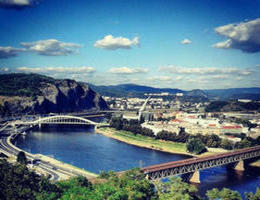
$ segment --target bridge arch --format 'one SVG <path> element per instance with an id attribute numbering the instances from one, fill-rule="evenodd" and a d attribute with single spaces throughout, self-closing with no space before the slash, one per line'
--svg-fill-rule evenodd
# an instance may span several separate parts
<path id="1" fill-rule="evenodd" d="M 80 124 L 93 125 L 97 125 L 98 123 L 91 121 L 91 120 L 80 117 L 67 115 L 55 115 L 57 116 L 52 116 L 40 118 L 32 123 L 37 124 Z"/>

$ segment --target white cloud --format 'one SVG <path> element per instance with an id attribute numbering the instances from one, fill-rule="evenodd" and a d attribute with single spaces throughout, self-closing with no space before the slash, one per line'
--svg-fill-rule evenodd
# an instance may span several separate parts
<path id="1" fill-rule="evenodd" d="M 119 68 L 112 68 L 108 71 L 111 73 L 118 74 L 132 74 L 143 73 L 147 73 L 148 71 L 148 69 L 144 68 L 133 68 L 125 67 L 121 67 Z"/>
<path id="2" fill-rule="evenodd" d="M 77 53 L 81 45 L 73 43 L 67 43 L 59 41 L 55 39 L 50 39 L 46 40 L 41 40 L 34 42 L 24 42 L 20 44 L 25 47 L 28 51 L 30 51 L 38 53 L 39 55 L 54 56 L 59 56 L 66 55 L 70 54 Z"/>
<path id="3" fill-rule="evenodd" d="M 16 68 L 16 70 L 21 72 L 42 73 L 47 74 L 60 73 L 73 74 L 90 73 L 94 73 L 96 71 L 95 68 L 87 66 L 83 66 L 79 67 L 20 67 Z"/>
<path id="4" fill-rule="evenodd" d="M 191 40 L 190 40 L 186 38 L 186 39 L 183 40 L 182 39 L 181 44 L 191 44 L 192 43 Z"/>
<path id="5" fill-rule="evenodd" d="M 37 1 L 35 0 L 0 0 L 0 7 L 9 8 L 14 8 L 19 9 L 31 6 Z"/>
<path id="6" fill-rule="evenodd" d="M 6 58 L 13 57 L 17 56 L 20 52 L 24 52 L 26 50 L 22 48 L 14 48 L 9 46 L 7 47 L 0 47 L 0 58 Z"/>
<path id="7" fill-rule="evenodd" d="M 228 75 L 224 74 L 216 74 L 218 75 L 213 75 L 205 77 L 208 79 L 218 79 L 222 80 L 225 79 L 230 78 Z"/>
<path id="8" fill-rule="evenodd" d="M 9 2 L 13 3 L 11 4 L 20 5 L 30 5 L 31 3 L 31 1 L 29 0 L 9 0 Z"/>
<path id="9" fill-rule="evenodd" d="M 182 80 L 184 78 L 181 76 L 177 76 L 175 79 L 178 81 Z"/>
<path id="10" fill-rule="evenodd" d="M 139 38 L 137 37 L 135 37 L 131 40 L 127 38 L 121 37 L 114 37 L 111 35 L 107 35 L 102 39 L 95 42 L 94 47 L 99 48 L 105 49 L 108 50 L 116 50 L 121 48 L 122 49 L 131 49 L 133 45 L 134 46 L 138 46 L 139 44 Z"/>
<path id="11" fill-rule="evenodd" d="M 151 76 L 153 77 L 148 77 L 147 80 L 154 81 L 171 81 L 174 79 L 172 77 L 168 76 Z"/>
<path id="12" fill-rule="evenodd" d="M 0 68 L 0 73 L 8 73 L 9 72 L 9 68 L 5 67 L 4 68 Z"/>
<path id="13" fill-rule="evenodd" d="M 227 74 L 234 74 L 245 75 L 249 75 L 253 73 L 253 71 L 252 69 L 248 69 L 230 68 L 222 68 L 206 67 L 192 68 L 184 67 L 180 67 L 172 65 L 171 65 L 164 67 L 160 67 L 160 69 L 158 70 L 162 71 L 177 74 L 187 74 L 204 75 L 208 75 Z"/>
<path id="14" fill-rule="evenodd" d="M 215 32 L 222 36 L 226 37 L 228 39 L 226 40 L 215 44 L 212 46 L 217 48 L 232 49 L 238 49 L 244 51 L 242 52 L 252 53 L 259 52 L 260 50 L 260 18 L 257 18 L 257 19 L 245 22 L 243 22 L 236 24 L 230 24 L 222 26 L 215 28 Z"/>

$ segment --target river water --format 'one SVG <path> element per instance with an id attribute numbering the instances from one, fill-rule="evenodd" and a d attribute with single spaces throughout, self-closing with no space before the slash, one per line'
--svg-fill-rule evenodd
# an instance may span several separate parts
<path id="1" fill-rule="evenodd" d="M 187 157 L 189 156 L 173 154 L 142 148 L 124 143 L 107 137 L 100 134 L 94 133 L 94 128 L 66 127 L 49 127 L 29 132 L 25 137 L 21 137 L 16 141 L 16 145 L 20 148 L 31 153 L 40 153 L 71 164 L 89 171 L 97 173 L 110 170 L 121 171 L 136 167 L 140 167 L 167 162 L 189 158 Z M 242 193 L 251 191 L 255 192 L 256 187 L 260 187 L 260 168 L 250 167 L 250 169 L 240 173 L 233 171 L 226 170 L 224 166 L 201 171 L 201 184 L 197 185 L 200 195 L 204 196 L 206 191 L 215 187 L 220 188 L 226 187 L 233 190 L 237 190 Z"/>

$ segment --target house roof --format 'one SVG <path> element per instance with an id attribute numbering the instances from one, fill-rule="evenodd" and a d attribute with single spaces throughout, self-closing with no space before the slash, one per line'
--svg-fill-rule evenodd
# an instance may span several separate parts
<path id="1" fill-rule="evenodd" d="M 222 126 L 223 129 L 238 129 L 243 128 L 239 125 L 234 125 L 236 126 Z"/>

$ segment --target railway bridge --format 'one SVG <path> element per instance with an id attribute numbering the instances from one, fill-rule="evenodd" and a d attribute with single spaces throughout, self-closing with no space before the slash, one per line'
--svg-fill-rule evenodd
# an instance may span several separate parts
<path id="1" fill-rule="evenodd" d="M 258 159 L 260 156 L 260 144 L 259 146 L 253 147 L 225 153 L 197 158 L 193 158 L 177 161 L 170 162 L 151 166 L 145 167 L 141 169 L 144 174 L 146 174 L 147 178 L 151 180 L 155 180 L 165 178 L 172 176 L 180 175 L 184 175 L 192 182 L 196 183 L 200 183 L 200 176 L 199 171 L 202 170 L 219 166 L 224 165 L 235 168 L 237 170 L 244 170 L 244 161 L 249 161 L 254 159 Z"/>

